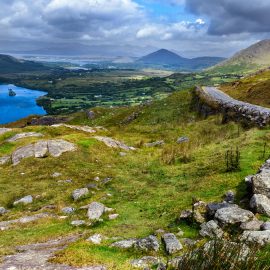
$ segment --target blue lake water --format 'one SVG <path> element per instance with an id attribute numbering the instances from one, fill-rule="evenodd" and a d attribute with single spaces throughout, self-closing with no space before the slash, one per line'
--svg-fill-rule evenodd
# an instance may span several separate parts
<path id="1" fill-rule="evenodd" d="M 30 115 L 45 115 L 46 111 L 41 107 L 36 104 L 36 99 L 39 97 L 47 94 L 46 92 L 26 89 L 26 88 L 19 87 L 9 84 L 0 84 L 0 124 L 4 124 L 15 121 Z M 16 96 L 10 97 L 8 89 L 12 89 L 16 94 Z"/>

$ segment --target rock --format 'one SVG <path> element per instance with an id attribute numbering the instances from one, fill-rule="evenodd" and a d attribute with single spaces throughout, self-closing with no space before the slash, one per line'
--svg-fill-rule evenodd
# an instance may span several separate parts
<path id="1" fill-rule="evenodd" d="M 205 223 L 201 224 L 201 229 L 199 233 L 200 235 L 204 237 L 217 238 L 221 238 L 223 236 L 223 232 L 222 230 L 214 220 L 212 220 Z"/>
<path id="2" fill-rule="evenodd" d="M 92 243 L 97 245 L 101 244 L 102 240 L 103 240 L 106 238 L 100 234 L 95 234 L 91 236 L 86 240 Z"/>
<path id="3" fill-rule="evenodd" d="M 164 242 L 166 251 L 169 255 L 174 254 L 183 249 L 183 247 L 179 241 L 173 233 L 165 233 L 162 238 Z"/>
<path id="4" fill-rule="evenodd" d="M 207 215 L 209 218 L 213 218 L 217 210 L 224 208 L 233 207 L 237 207 L 239 206 L 235 204 L 231 204 L 227 202 L 224 202 L 220 203 L 211 203 L 207 204 Z"/>
<path id="5" fill-rule="evenodd" d="M 14 142 L 18 140 L 30 137 L 40 137 L 44 136 L 43 134 L 34 132 L 24 132 L 26 133 L 21 133 L 17 134 L 14 136 L 8 139 L 7 142 Z"/>
<path id="6" fill-rule="evenodd" d="M 93 202 L 89 205 L 87 215 L 90 220 L 99 220 L 101 217 L 105 212 L 105 206 L 101 203 L 97 202 Z"/>
<path id="7" fill-rule="evenodd" d="M 99 178 L 98 176 L 94 178 L 94 181 L 98 181 L 96 182 L 100 181 L 100 176 Z"/>
<path id="8" fill-rule="evenodd" d="M 141 112 L 133 112 L 132 114 L 128 116 L 122 121 L 121 120 L 121 124 L 125 124 L 125 125 L 130 123 L 137 119 L 140 113 Z"/>
<path id="9" fill-rule="evenodd" d="M 175 257 L 168 261 L 168 267 L 172 267 L 170 268 L 169 269 L 173 268 L 171 269 L 178 269 L 179 265 L 182 260 L 182 257 L 178 256 L 176 257 Z"/>
<path id="10" fill-rule="evenodd" d="M 139 239 L 138 239 L 135 244 L 134 247 L 139 250 L 148 252 L 149 251 L 158 251 L 159 249 L 159 245 L 158 240 L 155 236 L 151 235 L 145 238 Z"/>
<path id="11" fill-rule="evenodd" d="M 157 258 L 152 256 L 145 256 L 140 259 L 136 259 L 131 261 L 131 265 L 136 268 L 143 268 L 150 267 L 154 265 L 156 265 L 161 261 Z"/>
<path id="12" fill-rule="evenodd" d="M 218 209 L 215 215 L 215 219 L 219 221 L 219 222 L 222 226 L 227 225 L 238 224 L 250 221 L 254 219 L 254 214 L 251 212 L 247 210 L 242 209 L 238 207 L 231 207 L 227 208 Z"/>
<path id="13" fill-rule="evenodd" d="M 46 141 L 41 141 L 37 142 L 34 146 L 34 157 L 37 158 L 43 158 L 47 157 L 48 153 L 48 142 Z"/>
<path id="14" fill-rule="evenodd" d="M 256 213 L 264 214 L 268 216 L 270 216 L 270 199 L 264 195 L 260 194 L 254 194 L 250 201 L 250 207 L 256 211 Z"/>
<path id="15" fill-rule="evenodd" d="M 252 179 L 252 183 L 253 193 L 256 194 L 261 194 L 267 196 L 270 200 L 270 170 L 264 170 L 258 174 L 254 175 Z"/>
<path id="16" fill-rule="evenodd" d="M 190 248 L 191 247 L 193 247 L 196 243 L 196 241 L 192 239 L 188 238 L 182 238 L 181 241 L 184 245 Z"/>
<path id="17" fill-rule="evenodd" d="M 57 140 L 49 140 L 48 143 L 48 149 L 50 154 L 54 157 L 58 157 L 62 155 L 63 153 L 71 151 L 75 151 L 76 149 L 75 145 L 71 143 L 61 139 Z"/>
<path id="18" fill-rule="evenodd" d="M 99 141 L 103 142 L 106 145 L 111 148 L 117 148 L 122 149 L 128 151 L 133 150 L 137 150 L 133 147 L 130 147 L 121 142 L 116 140 L 109 137 L 95 136 L 96 137 L 92 137 Z"/>
<path id="19" fill-rule="evenodd" d="M 13 165 L 15 165 L 19 164 L 21 160 L 25 158 L 34 157 L 35 152 L 35 148 L 33 144 L 32 144 L 22 147 L 19 148 L 13 152 L 12 157 L 12 161 Z"/>
<path id="20" fill-rule="evenodd" d="M 233 191 L 229 191 L 225 194 L 225 198 L 224 201 L 231 204 L 232 203 L 234 203 L 235 197 L 235 195 Z"/>
<path id="21" fill-rule="evenodd" d="M 167 269 L 166 265 L 162 262 L 160 262 L 157 267 L 157 270 L 166 270 Z"/>
<path id="22" fill-rule="evenodd" d="M 87 183 L 86 188 L 91 189 L 99 190 L 98 189 L 98 185 L 96 184 L 94 184 L 90 183 L 92 184 L 88 184 Z"/>
<path id="23" fill-rule="evenodd" d="M 260 229 L 264 231 L 266 230 L 270 230 L 270 222 L 264 222 L 263 224 L 263 221 L 259 229 L 257 230 L 261 230 Z"/>
<path id="24" fill-rule="evenodd" d="M 87 110 L 86 113 L 87 117 L 89 120 L 93 120 L 96 116 L 95 112 L 91 110 Z"/>
<path id="25" fill-rule="evenodd" d="M 261 226 L 262 226 L 263 222 L 256 219 L 253 220 L 248 222 L 246 222 L 241 224 L 240 228 L 245 231 L 245 230 L 250 231 L 255 231 L 260 230 Z"/>
<path id="26" fill-rule="evenodd" d="M 65 207 L 61 209 L 61 212 L 65 214 L 69 214 L 67 215 L 74 213 L 75 209 L 76 208 L 70 207 Z"/>
<path id="27" fill-rule="evenodd" d="M 191 219 L 193 215 L 192 211 L 190 210 L 183 210 L 180 214 L 179 218 L 180 220 L 184 220 Z"/>
<path id="28" fill-rule="evenodd" d="M 75 220 L 71 222 L 71 225 L 75 227 L 77 227 L 81 226 L 86 225 L 86 222 L 83 220 Z"/>
<path id="29" fill-rule="evenodd" d="M 7 214 L 7 211 L 4 207 L 0 207 L 0 216 L 5 214 L 6 212 Z"/>
<path id="30" fill-rule="evenodd" d="M 74 190 L 72 194 L 72 196 L 74 200 L 75 201 L 76 201 L 85 196 L 88 195 L 89 192 L 88 188 L 82 188 L 80 189 Z"/>
<path id="31" fill-rule="evenodd" d="M 8 128 L 0 128 L 0 135 L 4 135 L 2 134 L 12 131 L 12 129 Z"/>
<path id="32" fill-rule="evenodd" d="M 113 220 L 118 218 L 119 216 L 119 214 L 111 214 L 107 217 L 109 217 L 109 220 Z"/>
<path id="33" fill-rule="evenodd" d="M 115 247 L 123 249 L 128 249 L 134 247 L 134 246 L 137 241 L 137 239 L 126 239 L 128 240 L 123 240 L 116 242 L 111 245 L 113 247 Z"/>
<path id="34" fill-rule="evenodd" d="M 185 142 L 189 142 L 189 138 L 187 137 L 181 137 L 177 139 L 177 143 L 180 144 Z"/>
<path id="35" fill-rule="evenodd" d="M 193 206 L 193 219 L 198 223 L 204 223 L 206 221 L 207 211 L 207 205 L 206 203 L 202 201 L 200 201 L 196 202 Z"/>
<path id="36" fill-rule="evenodd" d="M 270 243 L 270 231 L 268 230 L 264 231 L 244 231 L 241 238 L 244 241 L 251 242 L 249 243 L 257 244 L 263 246 Z"/>
<path id="37" fill-rule="evenodd" d="M 0 157 L 0 165 L 4 165 L 10 162 L 11 158 L 10 156 L 2 156 L 4 157 Z"/>
<path id="38" fill-rule="evenodd" d="M 61 176 L 63 174 L 56 172 L 52 174 L 52 177 L 56 178 Z"/>
<path id="39" fill-rule="evenodd" d="M 144 146 L 147 147 L 155 147 L 164 145 L 165 143 L 162 139 L 161 141 L 157 141 L 150 143 L 145 143 Z"/>
<path id="40" fill-rule="evenodd" d="M 14 202 L 13 205 L 15 206 L 19 204 L 25 204 L 23 205 L 31 204 L 33 201 L 33 197 L 31 195 L 27 195 L 29 196 L 26 196 Z"/>
<path id="41" fill-rule="evenodd" d="M 183 231 L 179 228 L 178 227 L 178 232 L 176 234 L 177 236 L 182 237 L 184 235 L 184 231 Z"/>
<path id="42" fill-rule="evenodd" d="M 96 133 L 96 130 L 91 127 L 87 126 L 79 126 L 64 124 L 56 124 L 51 126 L 52 127 L 65 127 L 76 130 L 85 132 L 90 133 Z"/>

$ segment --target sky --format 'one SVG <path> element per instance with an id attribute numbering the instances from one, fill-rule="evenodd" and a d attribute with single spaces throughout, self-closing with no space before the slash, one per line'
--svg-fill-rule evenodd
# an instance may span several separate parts
<path id="1" fill-rule="evenodd" d="M 26 52 L 35 53 L 85 54 L 101 56 L 141 56 L 158 49 L 164 48 L 179 53 L 182 57 L 215 56 L 228 57 L 238 51 L 260 40 L 270 38 L 270 0 L 123 0 L 0 0 L 0 52 L 5 53 Z"/>

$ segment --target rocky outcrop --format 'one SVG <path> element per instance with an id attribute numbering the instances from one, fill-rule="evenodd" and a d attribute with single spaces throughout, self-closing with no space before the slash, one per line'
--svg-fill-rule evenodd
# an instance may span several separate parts
<path id="1" fill-rule="evenodd" d="M 75 145 L 74 144 L 61 139 L 56 140 L 40 141 L 39 142 L 25 146 L 19 148 L 13 152 L 12 157 L 12 161 L 13 165 L 15 165 L 19 164 L 22 159 L 31 157 L 42 158 L 46 157 L 49 154 L 54 157 L 58 157 L 62 155 L 63 153 L 71 151 L 75 151 L 77 149 Z"/>
<path id="2" fill-rule="evenodd" d="M 15 142 L 21 139 L 32 137 L 40 137 L 44 136 L 43 134 L 35 132 L 24 132 L 26 133 L 21 133 L 17 134 L 12 137 L 8 139 L 7 138 L 7 142 Z"/>
<path id="3" fill-rule="evenodd" d="M 116 140 L 109 137 L 95 136 L 96 137 L 92 137 L 95 139 L 102 142 L 109 147 L 112 148 L 122 149 L 127 151 L 131 150 L 135 150 L 135 148 L 134 147 L 130 147 L 125 144 L 121 142 Z"/>

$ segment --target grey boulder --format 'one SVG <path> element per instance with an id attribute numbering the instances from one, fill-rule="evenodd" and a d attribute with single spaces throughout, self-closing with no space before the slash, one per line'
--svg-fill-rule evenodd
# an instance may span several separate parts
<path id="1" fill-rule="evenodd" d="M 183 247 L 180 242 L 173 233 L 167 233 L 163 235 L 162 238 L 165 245 L 166 252 L 171 255 L 176 253 L 183 249 Z"/>
<path id="2" fill-rule="evenodd" d="M 61 209 L 61 212 L 68 215 L 74 213 L 75 209 L 76 208 L 70 207 L 65 207 Z"/>
<path id="3" fill-rule="evenodd" d="M 270 231 L 268 230 L 264 231 L 244 231 L 241 238 L 244 241 L 251 242 L 249 243 L 257 244 L 263 246 L 270 243 Z"/>
<path id="4" fill-rule="evenodd" d="M 256 194 L 261 194 L 267 196 L 269 199 L 270 197 L 270 170 L 263 170 L 258 174 L 254 175 L 252 178 L 252 183 L 253 193 Z"/>
<path id="5" fill-rule="evenodd" d="M 127 240 L 122 240 L 114 243 L 110 246 L 115 247 L 123 249 L 128 249 L 134 247 L 134 246 L 137 241 L 137 239 L 125 239 Z"/>
<path id="6" fill-rule="evenodd" d="M 158 251 L 159 249 L 159 244 L 158 240 L 155 236 L 151 235 L 145 238 L 139 239 L 138 239 L 135 244 L 134 246 L 137 250 L 149 252 L 147 251 Z"/>
<path id="7" fill-rule="evenodd" d="M 33 197 L 31 195 L 27 195 L 29 196 L 26 196 L 18 200 L 13 203 L 14 206 L 21 204 L 28 205 L 26 204 L 31 204 L 33 201 Z"/>
<path id="8" fill-rule="evenodd" d="M 87 215 L 90 220 L 99 220 L 104 213 L 105 213 L 106 209 L 106 207 L 101 203 L 97 202 L 93 202 L 88 206 L 88 210 Z"/>
<path id="9" fill-rule="evenodd" d="M 201 230 L 199 231 L 200 235 L 204 237 L 217 238 L 221 238 L 223 236 L 223 232 L 222 230 L 217 223 L 213 220 L 212 220 L 205 223 L 201 224 Z"/>
<path id="10" fill-rule="evenodd" d="M 74 200 L 75 201 L 76 201 L 87 195 L 88 195 L 89 192 L 88 188 L 80 188 L 82 189 L 77 189 L 73 191 L 72 196 L 72 197 Z"/>
<path id="11" fill-rule="evenodd" d="M 267 196 L 260 194 L 254 194 L 250 201 L 250 207 L 256 211 L 257 213 L 264 214 L 268 216 L 270 216 L 270 200 Z"/>

